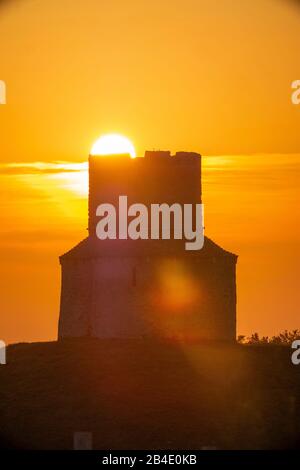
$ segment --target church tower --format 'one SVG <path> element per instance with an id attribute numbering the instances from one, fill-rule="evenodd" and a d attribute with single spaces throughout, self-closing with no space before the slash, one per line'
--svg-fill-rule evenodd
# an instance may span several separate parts
<path id="1" fill-rule="evenodd" d="M 236 266 L 237 256 L 224 250 L 206 237 L 203 248 L 197 251 L 185 251 L 184 240 L 99 240 L 96 236 L 97 215 L 96 210 L 99 204 L 108 203 L 118 207 L 119 196 L 124 195 L 128 196 L 128 204 L 141 203 L 147 206 L 164 203 L 194 204 L 201 203 L 201 156 L 195 153 L 177 152 L 174 156 L 168 151 L 146 151 L 144 158 L 131 159 L 129 155 L 103 156 L 89 156 L 89 192 L 88 237 L 60 257 L 62 276 L 60 311 L 58 338 L 70 337 L 91 336 L 102 338 L 131 338 L 147 336 L 191 340 L 236 340 Z"/>

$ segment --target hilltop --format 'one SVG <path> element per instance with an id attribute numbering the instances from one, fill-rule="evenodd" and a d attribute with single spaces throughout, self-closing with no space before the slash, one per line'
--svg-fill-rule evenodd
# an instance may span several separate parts
<path id="1" fill-rule="evenodd" d="M 55 342 L 9 345 L 7 352 L 7 364 L 0 367 L 0 412 L 2 447 L 48 449 L 72 449 L 74 431 L 89 431 L 93 433 L 94 448 L 103 449 L 192 449 L 204 447 L 212 447 L 230 449 L 249 448 L 293 448 L 299 444 L 300 407 L 298 398 L 300 390 L 300 366 L 293 366 L 290 359 L 291 349 L 283 346 L 208 345 L 168 343 L 146 340 L 106 340 L 82 338 Z"/>

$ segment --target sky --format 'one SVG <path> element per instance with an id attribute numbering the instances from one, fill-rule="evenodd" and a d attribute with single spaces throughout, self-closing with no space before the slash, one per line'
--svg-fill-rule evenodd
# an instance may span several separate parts
<path id="1" fill-rule="evenodd" d="M 101 134 L 117 132 L 131 139 L 140 157 L 147 148 L 195 151 L 203 154 L 203 193 L 206 234 L 223 247 L 238 254 L 238 334 L 274 334 L 284 329 L 300 328 L 298 286 L 300 259 L 299 201 L 300 151 L 300 106 L 291 102 L 291 83 L 300 77 L 300 7 L 297 2 L 280 0 L 183 0 L 148 1 L 138 0 L 101 2 L 94 0 L 10 0 L 0 2 L 0 79 L 5 81 L 7 90 L 6 105 L 0 105 L 0 257 L 0 337 L 8 342 L 50 340 L 56 338 L 59 304 L 60 275 L 58 257 L 87 235 L 87 158 L 93 142 Z"/>

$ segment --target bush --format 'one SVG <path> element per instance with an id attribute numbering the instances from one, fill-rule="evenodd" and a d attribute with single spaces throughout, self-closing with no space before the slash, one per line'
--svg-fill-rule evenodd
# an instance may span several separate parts
<path id="1" fill-rule="evenodd" d="M 300 329 L 296 329 L 291 331 L 285 330 L 277 335 L 271 337 L 265 336 L 260 337 L 257 332 L 248 337 L 244 335 L 239 335 L 237 340 L 239 344 L 254 345 L 276 344 L 281 345 L 291 345 L 293 341 L 300 338 Z"/>

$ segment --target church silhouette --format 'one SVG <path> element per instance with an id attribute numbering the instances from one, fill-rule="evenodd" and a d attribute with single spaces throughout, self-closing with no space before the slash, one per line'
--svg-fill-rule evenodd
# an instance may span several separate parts
<path id="1" fill-rule="evenodd" d="M 60 257 L 62 277 L 58 338 L 91 336 L 101 338 L 132 338 L 149 337 L 177 339 L 190 341 L 211 340 L 234 341 L 236 337 L 236 268 L 237 256 L 223 249 L 206 236 L 202 250 L 188 251 L 184 249 L 184 240 L 121 239 L 109 240 L 99 240 L 96 235 L 97 216 L 96 209 L 100 203 L 109 203 L 117 207 L 120 194 L 128 196 L 128 204 L 143 203 L 148 207 L 152 204 L 201 204 L 201 157 L 198 153 L 178 152 L 173 155 L 168 151 L 146 151 L 144 158 L 132 158 L 128 155 L 100 156 L 89 155 L 89 190 L 88 237 Z"/>

